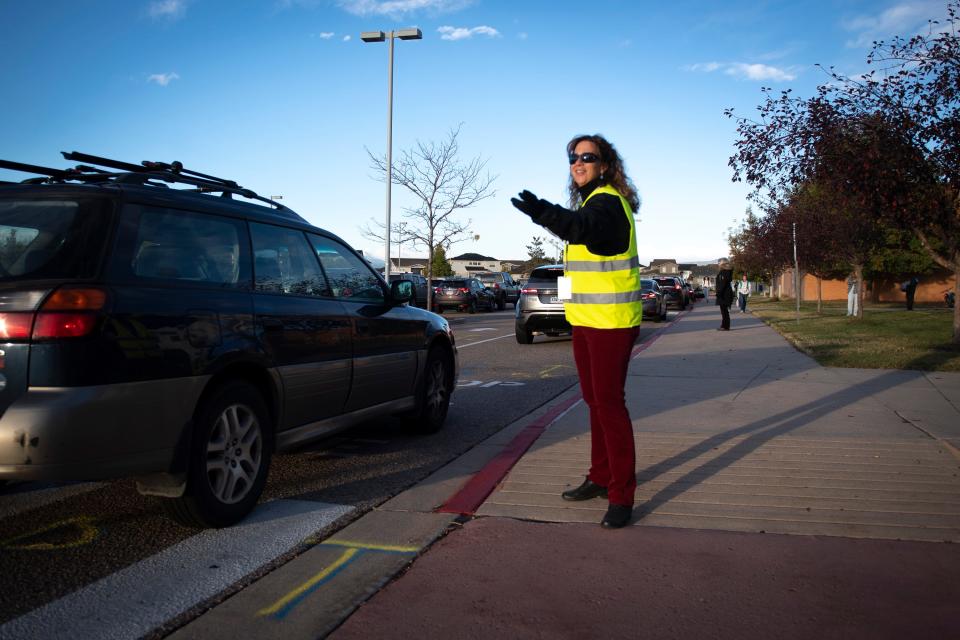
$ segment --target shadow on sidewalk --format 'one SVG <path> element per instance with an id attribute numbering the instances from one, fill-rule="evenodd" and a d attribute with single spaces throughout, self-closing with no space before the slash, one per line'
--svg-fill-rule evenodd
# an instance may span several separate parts
<path id="1" fill-rule="evenodd" d="M 888 371 L 871 379 L 860 382 L 808 403 L 712 436 L 678 454 L 637 471 L 638 484 L 652 479 L 696 459 L 722 445 L 742 436 L 748 436 L 724 453 L 710 459 L 672 482 L 635 509 L 635 518 L 639 519 L 655 510 L 738 461 L 776 437 L 788 434 L 830 413 L 869 397 L 876 395 L 904 383 L 904 375 L 915 374 L 916 378 L 923 378 L 923 371 L 907 371 L 898 369 Z"/>

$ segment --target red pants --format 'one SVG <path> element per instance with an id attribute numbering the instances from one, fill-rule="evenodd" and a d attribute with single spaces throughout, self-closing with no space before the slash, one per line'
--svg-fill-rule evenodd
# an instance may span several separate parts
<path id="1" fill-rule="evenodd" d="M 625 383 L 632 347 L 639 334 L 639 327 L 619 329 L 600 329 L 577 326 L 573 327 L 573 349 L 583 397 L 590 411 L 591 434 L 591 467 L 588 477 L 591 481 L 608 489 L 608 499 L 611 504 L 633 506 L 636 485 L 635 454 L 632 423 L 625 404 Z"/>

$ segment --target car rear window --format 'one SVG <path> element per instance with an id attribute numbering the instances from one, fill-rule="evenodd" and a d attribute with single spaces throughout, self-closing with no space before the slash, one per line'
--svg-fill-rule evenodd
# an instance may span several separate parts
<path id="1" fill-rule="evenodd" d="M 440 285 L 441 287 L 446 288 L 466 288 L 469 286 L 466 280 L 444 280 Z"/>
<path id="2" fill-rule="evenodd" d="M 0 203 L 0 280 L 83 278 L 95 276 L 103 253 L 111 216 L 109 202 L 103 199 L 59 200 L 3 199 Z"/>
<path id="3" fill-rule="evenodd" d="M 540 268 L 536 268 L 532 271 L 530 279 L 533 280 L 549 280 L 556 281 L 558 277 L 563 275 L 563 267 L 542 267 Z"/>

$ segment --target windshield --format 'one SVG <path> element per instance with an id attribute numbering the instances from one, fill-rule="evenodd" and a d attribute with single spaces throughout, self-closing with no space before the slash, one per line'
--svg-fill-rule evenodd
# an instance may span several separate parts
<path id="1" fill-rule="evenodd" d="M 559 267 L 555 267 L 551 268 L 535 268 L 531 274 L 530 280 L 543 280 L 556 281 L 558 277 L 563 276 L 563 268 Z"/>
<path id="2" fill-rule="evenodd" d="M 0 280 L 81 278 L 92 277 L 96 274 L 105 240 L 108 234 L 108 213 L 104 201 L 1 199 L 0 204 Z"/>

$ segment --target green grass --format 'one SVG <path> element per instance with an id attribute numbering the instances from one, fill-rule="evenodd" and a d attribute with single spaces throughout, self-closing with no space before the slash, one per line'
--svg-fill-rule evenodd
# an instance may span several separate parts
<path id="1" fill-rule="evenodd" d="M 751 296 L 748 309 L 776 330 L 799 349 L 813 357 L 821 365 L 839 367 L 907 369 L 934 371 L 960 371 L 960 346 L 952 343 L 952 309 L 918 306 L 909 312 L 900 304 L 866 304 L 862 320 L 846 317 L 846 302 L 823 302 L 822 314 L 817 314 L 815 301 L 802 303 L 798 323 L 795 300 L 772 301 L 759 296 Z"/>

